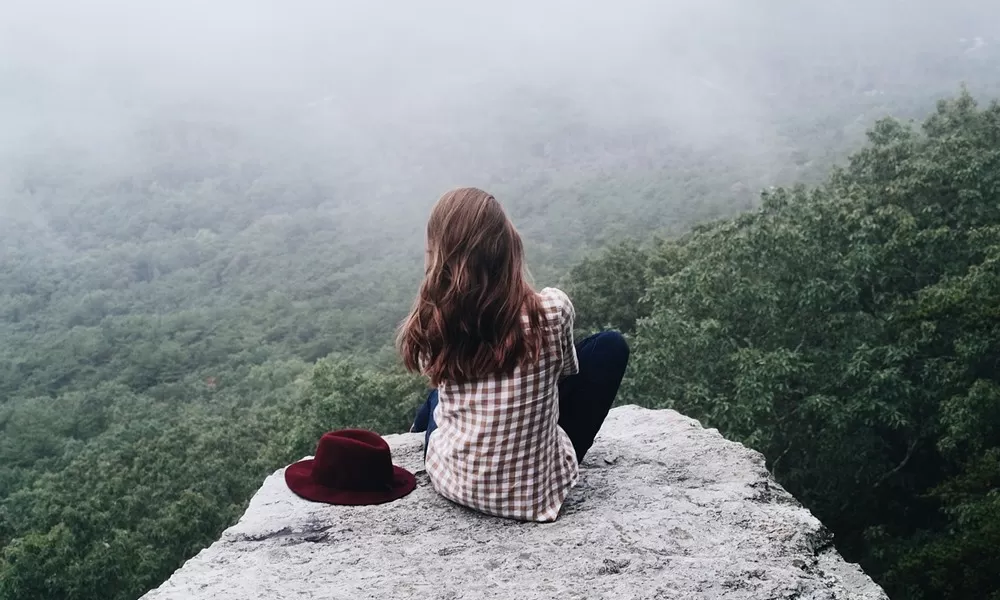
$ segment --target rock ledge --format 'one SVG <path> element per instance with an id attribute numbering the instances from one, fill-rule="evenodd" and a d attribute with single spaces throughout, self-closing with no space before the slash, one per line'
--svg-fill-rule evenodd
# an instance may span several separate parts
<path id="1" fill-rule="evenodd" d="M 885 594 L 861 569 L 841 559 L 823 525 L 769 477 L 762 456 L 675 412 L 629 406 L 613 409 L 557 522 L 549 524 L 526 524 L 484 516 L 454 505 L 436 495 L 423 470 L 420 434 L 387 435 L 396 462 L 416 473 L 419 487 L 405 499 L 384 506 L 341 507 L 310 503 L 295 496 L 285 487 L 281 470 L 268 477 L 239 522 L 146 596 L 145 600 L 416 599 L 515 598 L 519 600 L 605 598 L 618 600 L 711 598 L 746 599 L 884 600 Z"/>

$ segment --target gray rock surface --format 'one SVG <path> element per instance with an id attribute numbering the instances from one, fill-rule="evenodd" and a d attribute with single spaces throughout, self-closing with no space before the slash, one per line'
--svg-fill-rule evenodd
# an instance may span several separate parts
<path id="1" fill-rule="evenodd" d="M 603 598 L 616 599 L 885 599 L 885 594 L 856 566 L 845 562 L 831 545 L 831 538 L 820 522 L 771 479 L 762 456 L 675 412 L 626 407 L 614 409 L 581 469 L 581 480 L 569 497 L 559 521 L 549 524 L 520 523 L 481 515 L 450 503 L 435 494 L 423 469 L 420 434 L 387 436 L 396 462 L 418 474 L 418 489 L 402 500 L 382 506 L 342 507 L 306 502 L 287 490 L 280 470 L 267 479 L 238 523 L 223 533 L 221 539 L 187 562 L 168 581 L 145 596 L 145 600 L 414 599 L 514 598 L 518 600 Z"/>

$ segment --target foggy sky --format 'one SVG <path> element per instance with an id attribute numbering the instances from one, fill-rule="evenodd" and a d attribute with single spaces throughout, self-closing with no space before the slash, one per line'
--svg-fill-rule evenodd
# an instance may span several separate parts
<path id="1" fill-rule="evenodd" d="M 575 126 L 596 135 L 655 134 L 680 147 L 725 147 L 735 155 L 786 145 L 776 124 L 836 93 L 856 96 L 913 85 L 941 53 L 971 54 L 998 41 L 991 24 L 1000 23 L 1000 6 L 988 0 L 943 3 L 930 0 L 807 2 L 799 0 L 631 0 L 619 3 L 576 1 L 478 3 L 436 0 L 424 2 L 218 1 L 145 2 L 124 0 L 4 2 L 0 7 L 0 161 L 22 161 L 67 145 L 106 165 L 125 165 L 136 157 L 128 137 L 152 120 L 195 117 L 232 125 L 239 134 L 289 158 L 325 150 L 367 166 L 412 167 L 430 152 L 455 161 L 457 174 L 502 168 L 508 141 L 520 152 L 526 139 L 548 140 Z M 963 75 L 958 71 L 943 93 L 954 92 Z M 846 73 L 856 89 L 843 90 Z"/>

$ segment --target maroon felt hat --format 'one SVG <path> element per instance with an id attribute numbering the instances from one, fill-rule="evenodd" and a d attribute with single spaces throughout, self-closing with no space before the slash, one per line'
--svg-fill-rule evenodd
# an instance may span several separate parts
<path id="1" fill-rule="evenodd" d="M 314 458 L 305 460 L 289 465 L 285 471 L 285 482 L 294 493 L 308 500 L 343 505 L 365 505 L 386 503 L 400 498 L 410 493 L 416 486 L 415 476 L 401 467 L 393 465 L 389 446 L 382 437 L 371 431 L 356 429 L 347 429 L 325 433 L 320 440 Z"/>

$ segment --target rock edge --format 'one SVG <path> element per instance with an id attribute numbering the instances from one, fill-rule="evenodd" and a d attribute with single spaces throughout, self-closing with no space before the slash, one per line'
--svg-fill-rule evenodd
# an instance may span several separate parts
<path id="1" fill-rule="evenodd" d="M 417 474 L 418 489 L 396 503 L 367 507 L 344 507 L 310 503 L 292 494 L 283 483 L 283 468 L 267 478 L 240 521 L 146 596 L 146 600 L 239 600 L 402 598 L 441 599 L 515 598 L 522 600 L 558 598 L 669 599 L 701 598 L 744 599 L 884 600 L 887 596 L 858 566 L 845 562 L 834 548 L 828 530 L 769 476 L 762 456 L 673 411 L 624 406 L 612 410 L 595 445 L 581 467 L 580 481 L 569 497 L 557 522 L 548 524 L 521 523 L 481 515 L 447 502 L 433 491 L 422 464 L 421 434 L 387 435 L 395 462 Z"/>

